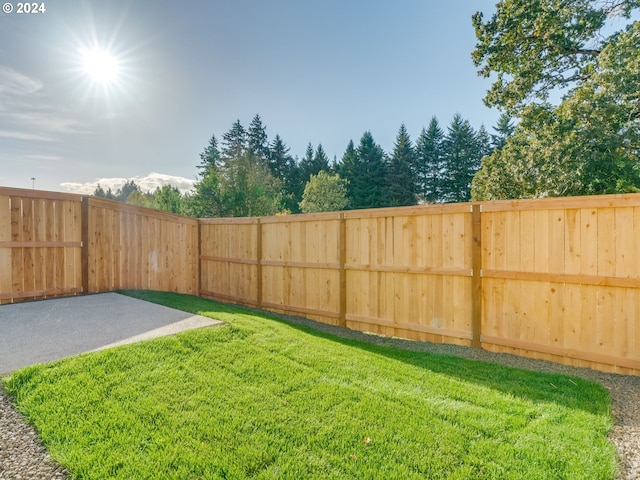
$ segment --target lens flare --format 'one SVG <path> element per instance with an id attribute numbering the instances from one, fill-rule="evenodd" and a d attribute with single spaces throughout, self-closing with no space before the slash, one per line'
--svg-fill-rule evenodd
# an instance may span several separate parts
<path id="1" fill-rule="evenodd" d="M 83 53 L 83 65 L 85 73 L 89 75 L 94 82 L 105 85 L 116 81 L 119 73 L 119 66 L 117 60 L 110 52 L 96 48 L 87 50 Z"/>

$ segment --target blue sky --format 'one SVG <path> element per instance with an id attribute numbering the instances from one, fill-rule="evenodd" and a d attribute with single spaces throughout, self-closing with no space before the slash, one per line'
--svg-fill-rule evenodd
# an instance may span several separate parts
<path id="1" fill-rule="evenodd" d="M 478 77 L 469 55 L 476 43 L 470 17 L 477 9 L 490 16 L 494 10 L 495 0 L 401 1 L 327 0 L 320 2 L 298 0 L 126 1 L 45 0 L 45 13 L 32 14 L 0 13 L 0 186 L 30 188 L 34 176 L 36 188 L 59 191 L 93 191 L 97 182 L 114 188 L 130 177 L 148 189 L 170 180 L 185 189 L 196 176 L 199 155 L 214 133 L 219 140 L 237 118 L 247 127 L 255 114 L 260 114 L 270 140 L 278 133 L 289 147 L 291 155 L 303 156 L 307 143 L 321 143 L 330 157 L 340 158 L 351 138 L 356 142 L 367 129 L 387 152 L 391 150 L 400 124 L 404 122 L 413 140 L 435 114 L 444 129 L 457 112 L 477 128 L 483 123 L 490 132 L 499 115 L 481 102 L 490 81 Z M 96 83 L 83 68 L 83 51 L 95 46 L 112 53 L 118 63 L 118 74 L 110 84 Z"/>

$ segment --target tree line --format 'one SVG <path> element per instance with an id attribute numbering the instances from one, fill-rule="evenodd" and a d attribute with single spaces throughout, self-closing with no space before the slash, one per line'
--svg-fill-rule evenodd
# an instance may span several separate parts
<path id="1" fill-rule="evenodd" d="M 341 159 L 330 160 L 321 143 L 314 147 L 310 142 L 302 158 L 294 157 L 279 134 L 269 141 L 261 116 L 256 115 L 246 129 L 238 119 L 218 142 L 215 133 L 200 155 L 197 178 L 193 192 L 183 196 L 175 187 L 165 186 L 152 193 L 145 193 L 131 180 L 115 193 L 97 188 L 94 195 L 126 201 L 135 204 L 198 217 L 237 217 L 415 205 L 421 203 L 435 203 L 467 201 L 471 198 L 471 182 L 480 165 L 482 158 L 505 143 L 514 128 L 510 119 L 504 115 L 494 128 L 495 133 L 491 136 L 482 125 L 477 131 L 460 114 L 456 114 L 445 131 L 433 116 L 427 127 L 423 128 L 414 144 L 404 124 L 399 127 L 392 152 L 388 153 L 383 150 L 369 131 L 363 133 L 357 145 L 350 140 Z"/>

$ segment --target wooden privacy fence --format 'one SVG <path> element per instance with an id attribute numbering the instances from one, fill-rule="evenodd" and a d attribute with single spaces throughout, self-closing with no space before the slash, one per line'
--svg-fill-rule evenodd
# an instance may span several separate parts
<path id="1" fill-rule="evenodd" d="M 93 197 L 0 187 L 0 303 L 55 296 L 110 291 L 121 288 L 150 289 L 188 293 L 298 315 L 359 330 L 417 340 L 460 344 L 614 372 L 640 375 L 640 194 L 440 205 L 259 218 L 213 219 L 197 220 Z"/>
<path id="2" fill-rule="evenodd" d="M 16 189 L 0 188 L 0 304 L 22 299 L 82 293 L 82 269 L 81 206 L 80 197 L 67 194 Z"/>
<path id="3" fill-rule="evenodd" d="M 640 375 L 640 194 L 439 205 L 261 218 L 201 220 L 201 295 L 209 297 L 304 316 L 329 323 L 388 336 L 460 344 L 614 372 Z"/>
<path id="4" fill-rule="evenodd" d="M 197 220 L 97 198 L 68 194 L 9 188 L 0 188 L 0 303 L 57 296 L 110 291 L 121 288 L 155 289 L 197 294 L 198 284 L 198 224 Z"/>

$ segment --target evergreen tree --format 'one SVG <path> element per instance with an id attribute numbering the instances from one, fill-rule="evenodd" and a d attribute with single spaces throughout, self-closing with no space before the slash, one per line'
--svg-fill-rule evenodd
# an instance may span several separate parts
<path id="1" fill-rule="evenodd" d="M 226 215 L 220 185 L 220 178 L 217 170 L 212 168 L 194 185 L 195 192 L 185 199 L 184 211 L 187 215 L 198 218 L 206 218 L 221 217 Z"/>
<path id="2" fill-rule="evenodd" d="M 142 194 L 142 190 L 140 188 L 135 182 L 134 180 L 127 180 L 123 186 L 116 191 L 114 199 L 122 202 L 126 202 L 129 197 L 133 192 L 138 192 L 136 193 Z"/>
<path id="3" fill-rule="evenodd" d="M 470 188 L 473 177 L 480 167 L 482 152 L 477 140 L 476 133 L 468 121 L 463 119 L 460 114 L 456 114 L 448 128 L 448 132 L 443 142 L 445 155 L 445 170 L 443 200 L 449 202 L 462 202 L 471 200 Z"/>
<path id="4" fill-rule="evenodd" d="M 443 202 L 444 160 L 444 154 L 443 147 L 444 133 L 439 124 L 435 116 L 431 120 L 427 129 L 423 129 L 416 143 L 416 158 L 414 170 L 416 176 L 417 190 L 419 196 L 427 203 Z"/>
<path id="5" fill-rule="evenodd" d="M 491 154 L 493 150 L 492 146 L 492 142 L 490 136 L 484 126 L 485 125 L 481 125 L 476 134 L 476 140 L 478 145 L 478 149 L 480 158 Z"/>
<path id="6" fill-rule="evenodd" d="M 216 137 L 213 134 L 208 145 L 203 151 L 200 155 L 201 163 L 197 166 L 198 172 L 199 177 L 202 178 L 208 174 L 209 170 L 218 168 L 220 165 L 220 154 Z"/>
<path id="7" fill-rule="evenodd" d="M 298 166 L 293 158 L 289 153 L 289 149 L 284 143 L 279 135 L 276 135 L 269 148 L 269 169 L 272 175 L 281 181 L 283 187 L 282 194 L 284 205 L 284 209 L 293 213 L 299 213 L 299 202 L 301 202 L 304 186 L 301 181 Z"/>
<path id="8" fill-rule="evenodd" d="M 389 206 L 387 179 L 387 165 L 384 151 L 374 140 L 372 134 L 368 131 L 363 134 L 358 147 L 355 151 L 355 160 L 349 169 L 348 186 L 352 207 L 357 209 L 364 208 L 375 208 Z"/>
<path id="9" fill-rule="evenodd" d="M 503 112 L 500 116 L 495 127 L 494 125 L 493 130 L 497 133 L 491 135 L 491 142 L 493 149 L 500 149 L 504 147 L 508 139 L 514 134 L 515 128 L 511 118 L 507 113 Z"/>
<path id="10" fill-rule="evenodd" d="M 314 154 L 313 163 L 312 174 L 317 175 L 321 171 L 329 172 L 331 169 L 328 158 L 322 146 L 323 145 L 319 143 Z"/>
<path id="11" fill-rule="evenodd" d="M 357 156 L 355 146 L 353 140 L 350 140 L 340 162 L 338 162 L 335 169 L 342 179 L 347 180 L 347 193 L 350 200 L 350 205 L 353 205 L 351 197 L 352 193 L 351 188 L 348 183 L 350 178 L 353 178 L 355 174 L 357 160 Z"/>
<path id="12" fill-rule="evenodd" d="M 179 189 L 170 185 L 165 185 L 157 188 L 154 194 L 154 205 L 157 209 L 168 212 L 178 214 L 183 212 L 183 198 Z"/>
<path id="13" fill-rule="evenodd" d="M 309 142 L 306 148 L 305 154 L 298 164 L 300 173 L 300 177 L 303 187 L 309 179 L 312 174 L 316 174 L 318 173 L 313 171 L 313 166 L 314 150 L 312 144 Z"/>
<path id="14" fill-rule="evenodd" d="M 199 218 L 208 218 L 222 216 L 224 215 L 221 202 L 220 181 L 219 171 L 222 167 L 223 163 L 216 138 L 213 134 L 208 144 L 200 155 L 201 162 L 197 167 L 199 171 L 198 174 L 199 181 L 194 185 L 195 193 L 185 197 L 181 207 L 182 211 L 188 215 Z M 165 207 L 170 208 L 171 201 L 168 198 Z"/>
<path id="15" fill-rule="evenodd" d="M 266 135 L 259 116 L 255 116 L 248 133 L 237 120 L 233 125 L 229 132 L 223 135 L 223 143 L 222 154 L 223 166 L 220 170 L 219 187 L 225 215 L 237 217 L 274 214 L 282 210 L 282 182 L 271 174 L 268 163 L 268 153 L 266 149 Z"/>
<path id="16" fill-rule="evenodd" d="M 107 198 L 107 193 L 102 187 L 100 184 L 98 184 L 92 195 L 96 197 L 103 198 Z"/>
<path id="17" fill-rule="evenodd" d="M 266 132 L 266 129 L 262 123 L 260 116 L 256 114 L 251 123 L 247 132 L 248 150 L 251 155 L 261 162 L 268 162 L 269 156 L 269 149 L 268 140 Z"/>
<path id="18" fill-rule="evenodd" d="M 316 148 L 315 153 L 311 142 L 307 146 L 305 154 L 299 165 L 300 171 L 300 176 L 303 186 L 309 181 L 311 175 L 316 175 L 321 171 L 329 172 L 331 168 L 329 164 L 328 158 L 321 144 Z"/>
<path id="19" fill-rule="evenodd" d="M 416 155 L 408 133 L 404 124 L 402 124 L 397 135 L 393 153 L 389 164 L 387 178 L 388 184 L 389 206 L 407 206 L 416 204 L 416 185 L 412 168 L 415 163 Z"/>
<path id="20" fill-rule="evenodd" d="M 228 132 L 223 135 L 223 143 L 220 158 L 221 156 L 221 165 L 223 169 L 228 168 L 230 163 L 233 163 L 233 160 L 243 157 L 247 151 L 247 132 L 241 124 L 239 120 L 237 120 Z"/>
<path id="21" fill-rule="evenodd" d="M 268 164 L 270 171 L 274 177 L 284 180 L 288 175 L 293 165 L 295 164 L 293 159 L 289 153 L 289 149 L 277 133 L 274 139 L 269 146 Z"/>

